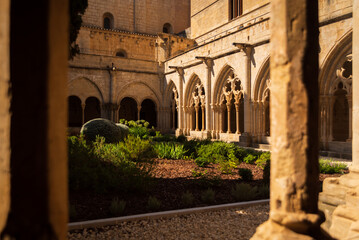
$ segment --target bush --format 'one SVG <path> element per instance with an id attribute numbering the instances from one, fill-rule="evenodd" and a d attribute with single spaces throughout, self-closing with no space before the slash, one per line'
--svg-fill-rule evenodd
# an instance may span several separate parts
<path id="1" fill-rule="evenodd" d="M 215 193 L 213 189 L 209 188 L 208 189 L 203 192 L 202 191 L 201 198 L 204 203 L 210 204 L 214 202 L 215 200 Z"/>
<path id="2" fill-rule="evenodd" d="M 120 128 L 116 126 L 116 124 L 106 119 L 98 118 L 87 122 L 83 125 L 80 132 L 87 139 L 85 140 L 94 141 L 96 140 L 96 136 L 100 136 L 105 138 L 106 143 L 116 143 L 122 140 L 121 135 L 122 137 Z"/>
<path id="3" fill-rule="evenodd" d="M 271 183 L 270 182 L 270 160 L 268 160 L 268 162 L 267 160 L 263 170 L 263 182 L 267 184 Z"/>
<path id="4" fill-rule="evenodd" d="M 150 196 L 148 200 L 147 207 L 150 211 L 154 211 L 158 210 L 161 206 L 161 202 L 155 197 Z"/>
<path id="5" fill-rule="evenodd" d="M 257 187 L 252 187 L 251 185 L 243 183 L 237 183 L 233 188 L 232 187 L 231 194 L 235 199 L 237 201 L 241 201 L 254 200 L 257 196 Z"/>
<path id="6" fill-rule="evenodd" d="M 226 161 L 225 159 L 220 159 L 216 160 L 219 162 L 219 168 L 222 173 L 227 174 L 232 174 L 232 171 L 235 167 L 236 169 L 237 164 L 234 161 L 230 160 Z"/>
<path id="7" fill-rule="evenodd" d="M 147 160 L 155 156 L 155 153 L 150 140 L 141 139 L 141 138 L 130 135 L 125 139 L 125 141 L 124 142 L 120 142 L 118 145 L 120 149 L 124 152 L 127 158 L 132 161 L 138 162 Z"/>
<path id="8" fill-rule="evenodd" d="M 239 168 L 238 171 L 238 173 L 243 181 L 252 181 L 253 179 L 253 175 L 251 170 L 246 168 Z"/>
<path id="9" fill-rule="evenodd" d="M 121 138 L 122 140 L 126 138 L 128 136 L 129 132 L 129 127 L 124 124 L 118 123 L 116 125 L 120 130 L 121 134 Z"/>
<path id="10" fill-rule="evenodd" d="M 347 169 L 347 165 L 344 163 L 332 162 L 334 161 L 330 160 L 319 159 L 319 165 L 320 173 L 328 174 L 341 173 L 341 174 L 344 172 L 342 171 Z"/>
<path id="11" fill-rule="evenodd" d="M 129 134 L 133 136 L 138 137 L 142 139 L 148 139 L 156 136 L 156 132 L 153 126 L 151 127 L 149 122 L 142 120 L 132 121 L 134 120 L 127 121 L 123 119 L 120 119 L 120 123 L 125 125 L 129 127 Z M 158 133 L 157 132 L 157 137 L 159 137 Z"/>
<path id="12" fill-rule="evenodd" d="M 192 193 L 188 191 L 184 192 L 186 193 L 183 193 L 181 198 L 183 206 L 187 207 L 192 206 L 194 201 L 194 197 Z"/>
<path id="13" fill-rule="evenodd" d="M 110 213 L 114 216 L 117 216 L 122 215 L 125 209 L 126 205 L 126 201 L 123 200 L 119 201 L 120 200 L 116 197 L 117 198 L 112 199 L 111 204 L 109 208 Z"/>
<path id="14" fill-rule="evenodd" d="M 256 155 L 248 154 L 245 158 L 244 156 L 243 162 L 250 164 L 256 163 L 254 162 L 257 160 L 257 156 Z"/>
<path id="15" fill-rule="evenodd" d="M 265 166 L 268 160 L 269 162 L 270 158 L 270 152 L 264 152 L 262 153 L 261 153 L 258 159 L 255 163 L 257 164 L 257 166 L 263 169 L 264 169 Z"/>
<path id="16" fill-rule="evenodd" d="M 156 154 L 159 158 L 172 159 L 184 159 L 187 151 L 184 149 L 184 145 L 182 144 L 175 143 L 171 142 L 165 143 L 166 142 L 162 142 L 154 145 L 154 147 Z"/>
<path id="17" fill-rule="evenodd" d="M 203 171 L 194 169 L 193 171 L 192 169 L 192 176 L 197 179 L 196 183 L 200 186 L 205 188 L 219 186 L 221 183 L 221 178 L 215 175 L 213 175 L 207 172 L 207 170 Z"/>

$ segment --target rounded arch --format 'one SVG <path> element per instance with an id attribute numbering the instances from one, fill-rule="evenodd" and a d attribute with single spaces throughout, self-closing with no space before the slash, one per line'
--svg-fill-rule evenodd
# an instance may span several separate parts
<path id="1" fill-rule="evenodd" d="M 115 51 L 115 55 L 116 57 L 127 58 L 128 56 L 127 52 L 123 49 L 119 49 Z"/>
<path id="2" fill-rule="evenodd" d="M 152 100 L 147 98 L 143 100 L 141 104 L 140 117 L 141 120 L 145 120 L 150 123 L 151 126 L 156 127 L 157 127 L 157 113 L 156 109 L 157 109 L 155 102 Z"/>
<path id="3" fill-rule="evenodd" d="M 111 12 L 107 12 L 103 14 L 103 28 L 106 29 L 113 29 L 114 27 L 114 19 L 113 14 L 109 13 Z"/>
<path id="4" fill-rule="evenodd" d="M 169 23 L 165 23 L 163 26 L 162 32 L 165 33 L 173 34 L 173 29 L 171 24 Z"/>
<path id="5" fill-rule="evenodd" d="M 79 77 L 81 78 L 76 78 L 70 81 L 68 85 L 69 93 L 70 97 L 72 95 L 78 96 L 81 99 L 82 103 L 85 103 L 86 99 L 91 96 L 98 98 L 102 104 L 104 100 L 102 93 L 100 89 L 94 82 L 89 79 L 84 77 Z"/>
<path id="6" fill-rule="evenodd" d="M 138 120 L 138 105 L 137 101 L 133 98 L 129 97 L 125 97 L 120 101 L 119 106 L 119 119 L 132 120 Z"/>
<path id="7" fill-rule="evenodd" d="M 225 85 L 227 80 L 229 76 L 233 76 L 234 74 L 234 70 L 230 65 L 226 64 L 222 67 L 222 68 L 216 80 L 215 86 L 214 86 L 212 95 L 214 104 L 220 104 L 223 99 L 221 99 L 222 97 L 223 92 L 222 90 Z"/>
<path id="8" fill-rule="evenodd" d="M 255 101 L 261 101 L 265 99 L 265 93 L 269 91 L 270 77 L 270 57 L 268 56 L 265 60 L 261 67 L 260 67 L 259 71 L 255 80 L 254 89 L 252 99 Z"/>
<path id="9" fill-rule="evenodd" d="M 158 95 L 154 89 L 144 82 L 136 81 L 137 82 L 133 82 L 126 84 L 127 85 L 121 87 L 121 89 L 118 94 L 117 99 L 117 103 L 120 104 L 120 101 L 125 97 L 130 97 L 134 99 L 138 106 L 144 99 L 148 98 L 154 101 L 157 107 L 158 105 L 159 107 L 159 99 Z"/>
<path id="10" fill-rule="evenodd" d="M 80 98 L 76 96 L 72 95 L 68 97 L 68 126 L 71 127 L 81 127 L 82 125 L 83 120 L 82 119 L 82 103 Z"/>
<path id="11" fill-rule="evenodd" d="M 338 83 L 337 73 L 337 69 L 341 68 L 347 59 L 347 57 L 352 51 L 352 30 L 348 31 L 342 38 L 338 40 L 337 44 L 331 49 L 325 58 L 322 65 L 320 69 L 319 78 L 319 86 L 321 95 L 329 94 L 333 94 L 333 89 Z"/>

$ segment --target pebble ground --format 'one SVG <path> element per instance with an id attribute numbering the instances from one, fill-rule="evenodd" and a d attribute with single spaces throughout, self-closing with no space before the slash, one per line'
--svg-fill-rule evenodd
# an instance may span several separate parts
<path id="1" fill-rule="evenodd" d="M 167 218 L 124 222 L 118 225 L 104 227 L 92 229 L 84 229 L 81 231 L 68 232 L 68 239 L 95 239 L 93 240 L 108 239 L 114 240 L 121 239 L 129 239 L 138 240 L 142 239 L 171 240 L 206 239 L 226 239 L 247 240 L 255 233 L 255 229 L 262 223 L 268 219 L 269 205 L 258 205 L 249 207 L 200 213 L 191 214 Z"/>

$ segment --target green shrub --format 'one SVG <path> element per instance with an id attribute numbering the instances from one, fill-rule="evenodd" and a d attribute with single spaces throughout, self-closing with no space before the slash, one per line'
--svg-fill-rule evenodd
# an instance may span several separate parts
<path id="1" fill-rule="evenodd" d="M 261 153 L 259 157 L 256 161 L 257 162 L 255 162 L 257 166 L 263 169 L 264 169 L 264 168 L 266 164 L 266 162 L 270 160 L 270 156 L 271 156 L 270 152 L 265 152 Z"/>
<path id="2" fill-rule="evenodd" d="M 243 201 L 254 200 L 257 196 L 257 187 L 252 187 L 251 185 L 243 183 L 238 183 L 232 188 L 231 192 L 231 194 L 235 199 L 237 201 Z"/>
<path id="3" fill-rule="evenodd" d="M 243 181 L 252 181 L 253 179 L 253 175 L 251 169 L 243 168 L 239 168 L 238 171 L 239 176 L 240 176 Z"/>
<path id="4" fill-rule="evenodd" d="M 194 197 L 192 193 L 188 191 L 184 192 L 186 193 L 183 193 L 181 198 L 183 206 L 188 207 L 192 206 L 194 201 Z"/>
<path id="5" fill-rule="evenodd" d="M 211 141 L 207 139 L 208 140 L 195 140 L 185 141 L 183 142 L 184 148 L 186 151 L 186 156 L 191 159 L 195 159 L 198 157 L 199 157 L 198 151 L 200 147 L 206 145 L 211 144 Z"/>
<path id="6" fill-rule="evenodd" d="M 270 182 L 270 162 L 271 162 L 269 159 L 268 162 L 267 160 L 263 170 L 263 182 L 267 184 L 271 183 Z"/>
<path id="7" fill-rule="evenodd" d="M 319 165 L 320 173 L 329 174 L 340 173 L 342 174 L 344 169 L 345 170 L 347 169 L 347 165 L 345 163 L 341 163 L 335 162 L 331 160 L 329 160 L 319 159 Z"/>
<path id="8" fill-rule="evenodd" d="M 110 213 L 114 216 L 117 216 L 122 215 L 125 209 L 126 205 L 126 201 L 123 200 L 119 201 L 120 200 L 116 197 L 117 198 L 112 199 L 109 209 Z"/>
<path id="9" fill-rule="evenodd" d="M 245 158 L 244 156 L 243 162 L 250 164 L 256 163 L 254 162 L 257 160 L 258 156 L 250 154 L 248 154 Z"/>
<path id="10" fill-rule="evenodd" d="M 196 183 L 200 186 L 204 188 L 212 187 L 216 187 L 220 185 L 221 183 L 222 182 L 220 177 L 209 173 L 208 174 L 207 170 L 203 171 L 194 169 L 193 171 L 192 169 L 192 176 L 197 179 Z"/>
<path id="11" fill-rule="evenodd" d="M 147 160 L 155 156 L 155 154 L 152 146 L 150 140 L 141 139 L 141 138 L 130 135 L 124 140 L 124 142 L 119 142 L 119 146 L 122 151 L 125 152 L 126 156 L 132 161 L 138 162 L 141 161 Z"/>
<path id="12" fill-rule="evenodd" d="M 215 199 L 215 193 L 213 189 L 209 188 L 208 189 L 202 192 L 201 196 L 201 200 L 205 203 L 209 204 L 214 203 Z"/>
<path id="13" fill-rule="evenodd" d="M 150 211 L 154 211 L 158 210 L 161 206 L 161 202 L 155 197 L 150 196 L 148 200 L 147 207 Z"/>
<path id="14" fill-rule="evenodd" d="M 219 163 L 219 168 L 222 173 L 227 174 L 232 174 L 233 169 L 236 168 L 237 164 L 234 161 L 230 160 L 227 161 L 223 159 L 217 159 L 217 160 Z"/>
<path id="15" fill-rule="evenodd" d="M 153 126 L 150 126 L 150 123 L 144 120 L 140 120 L 134 121 L 133 120 L 127 121 L 123 119 L 120 119 L 120 123 L 125 125 L 129 127 L 129 134 L 133 136 L 138 137 L 142 139 L 148 139 L 154 137 L 159 137 L 158 132 L 157 134 Z"/>
<path id="16" fill-rule="evenodd" d="M 114 123 L 109 120 L 101 118 L 97 118 L 89 121 L 84 124 L 81 129 L 81 133 L 87 140 L 91 141 L 95 141 L 97 136 L 100 136 L 105 138 L 106 143 L 116 143 L 122 140 L 121 135 L 121 130 L 117 127 L 115 123 Z"/>
<path id="17" fill-rule="evenodd" d="M 154 145 L 154 147 L 156 154 L 159 158 L 172 159 L 184 159 L 186 155 L 186 151 L 183 144 L 181 144 L 170 142 L 162 142 Z"/>
<path id="18" fill-rule="evenodd" d="M 124 124 L 118 123 L 116 125 L 120 130 L 121 134 L 121 138 L 122 140 L 126 138 L 128 136 L 129 132 L 129 127 Z"/>

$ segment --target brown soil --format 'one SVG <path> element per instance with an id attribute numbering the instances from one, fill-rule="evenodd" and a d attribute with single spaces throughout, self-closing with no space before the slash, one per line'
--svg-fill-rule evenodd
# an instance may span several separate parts
<path id="1" fill-rule="evenodd" d="M 126 207 L 123 215 L 132 215 L 150 212 L 147 207 L 147 203 L 149 196 L 155 196 L 161 203 L 161 207 L 157 211 L 162 211 L 185 208 L 190 206 L 184 206 L 181 197 L 187 191 L 191 192 L 194 197 L 194 203 L 191 207 L 199 207 L 208 205 L 201 200 L 201 194 L 209 188 L 215 190 L 215 201 L 212 205 L 227 203 L 236 202 L 231 194 L 231 190 L 236 183 L 244 182 L 238 175 L 238 170 L 234 169 L 232 174 L 224 174 L 218 169 L 218 165 L 214 165 L 206 168 L 198 168 L 192 160 L 169 160 L 157 159 L 153 185 L 146 193 L 129 193 L 125 195 L 108 193 L 104 194 L 94 194 L 74 192 L 70 192 L 70 204 L 76 208 L 76 216 L 71 216 L 71 222 L 114 217 L 109 211 L 109 207 L 113 198 L 117 197 L 122 200 L 126 200 Z M 251 164 L 241 163 L 239 168 L 247 168 L 252 170 L 253 177 L 253 181 L 245 182 L 254 186 L 260 186 L 265 184 L 262 182 L 263 172 L 261 168 Z M 337 177 L 341 174 L 320 174 L 320 182 L 327 177 Z M 193 170 L 199 175 L 199 172 L 205 173 L 205 177 L 194 177 Z"/>

